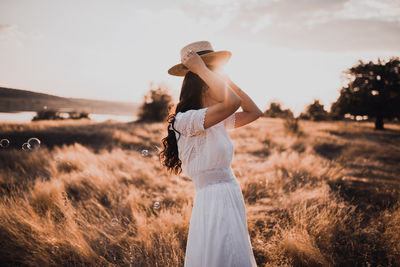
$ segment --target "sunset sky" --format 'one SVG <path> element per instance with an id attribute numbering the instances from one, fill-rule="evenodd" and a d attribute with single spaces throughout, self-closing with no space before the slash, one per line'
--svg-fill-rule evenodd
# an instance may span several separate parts
<path id="1" fill-rule="evenodd" d="M 25 89 L 68 97 L 140 102 L 151 81 L 168 83 L 177 101 L 182 78 L 167 75 L 167 71 L 171 66 L 180 62 L 179 50 L 190 42 L 207 40 L 211 42 L 215 50 L 230 50 L 233 56 L 224 69 L 231 77 L 256 103 L 264 111 L 271 101 L 280 101 L 284 108 L 290 108 L 297 114 L 317 97 L 328 108 L 339 95 L 342 71 L 356 64 L 359 59 L 376 61 L 378 57 L 386 59 L 392 56 L 400 56 L 400 0 L 277 0 L 263 1 L 241 0 L 202 0 L 194 1 L 74 0 L 0 0 L 0 86 Z"/>

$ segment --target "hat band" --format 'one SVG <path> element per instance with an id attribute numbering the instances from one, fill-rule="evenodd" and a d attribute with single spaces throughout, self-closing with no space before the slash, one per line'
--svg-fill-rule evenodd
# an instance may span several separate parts
<path id="1" fill-rule="evenodd" d="M 196 52 L 198 55 L 202 55 L 208 53 L 215 52 L 212 50 L 204 50 Z"/>

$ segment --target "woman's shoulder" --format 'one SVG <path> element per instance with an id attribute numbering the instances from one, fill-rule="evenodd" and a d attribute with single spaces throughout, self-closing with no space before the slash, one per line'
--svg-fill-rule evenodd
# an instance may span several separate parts
<path id="1" fill-rule="evenodd" d="M 184 111 L 180 111 L 175 114 L 175 118 L 201 118 L 205 116 L 206 111 L 208 107 L 203 107 L 205 108 L 195 109 L 191 109 Z"/>
<path id="2" fill-rule="evenodd" d="M 197 136 L 201 135 L 205 133 L 207 129 L 204 129 L 204 125 L 205 113 L 207 107 L 205 108 L 195 109 L 191 109 L 184 111 L 180 111 L 175 114 L 175 128 L 184 135 L 188 136 L 189 137 Z"/>
<path id="3" fill-rule="evenodd" d="M 179 114 L 183 114 L 195 112 L 198 112 L 206 109 L 210 107 L 201 107 L 203 108 L 193 109 L 189 109 L 185 111 L 180 111 L 176 113 L 176 115 Z"/>

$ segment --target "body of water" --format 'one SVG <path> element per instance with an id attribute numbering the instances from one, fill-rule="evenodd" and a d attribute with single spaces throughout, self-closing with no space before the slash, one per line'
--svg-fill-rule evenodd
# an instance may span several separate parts
<path id="1" fill-rule="evenodd" d="M 137 116 L 133 115 L 132 116 L 120 115 L 101 114 L 89 114 L 90 119 L 95 121 L 102 122 L 100 121 L 113 120 L 123 122 L 128 122 L 133 121 L 137 119 Z"/>
<path id="2" fill-rule="evenodd" d="M 30 122 L 32 119 L 36 114 L 36 112 L 26 112 L 6 113 L 0 112 L 0 122 Z M 100 114 L 89 114 L 89 118 L 93 121 L 101 122 L 104 121 L 109 120 L 113 120 L 123 122 L 128 122 L 136 120 L 138 118 L 134 115 L 130 116 L 122 115 Z"/>

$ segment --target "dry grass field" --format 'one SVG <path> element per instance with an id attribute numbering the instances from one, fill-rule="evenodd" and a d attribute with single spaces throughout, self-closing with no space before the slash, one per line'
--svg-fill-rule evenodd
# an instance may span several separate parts
<path id="1" fill-rule="evenodd" d="M 167 123 L 120 123 L 112 121 L 101 123 L 86 121 L 65 121 L 59 122 L 44 121 L 31 123 L 0 123 L 0 137 L 11 141 L 9 148 L 0 150 L 0 266 L 183 266 L 186 242 L 195 189 L 191 180 L 183 175 L 169 175 L 159 162 L 156 147 L 161 147 L 160 140 L 166 135 Z M 386 124 L 386 131 L 375 131 L 371 122 L 318 122 L 300 121 L 300 133 L 291 133 L 280 119 L 261 118 L 251 124 L 229 132 L 235 146 L 235 153 L 232 167 L 240 184 L 245 199 L 250 236 L 258 266 L 400 266 L 400 125 Z M 29 137 L 37 137 L 43 143 L 38 151 L 24 151 L 19 148 Z M 144 148 L 150 153 L 141 155 Z"/>

